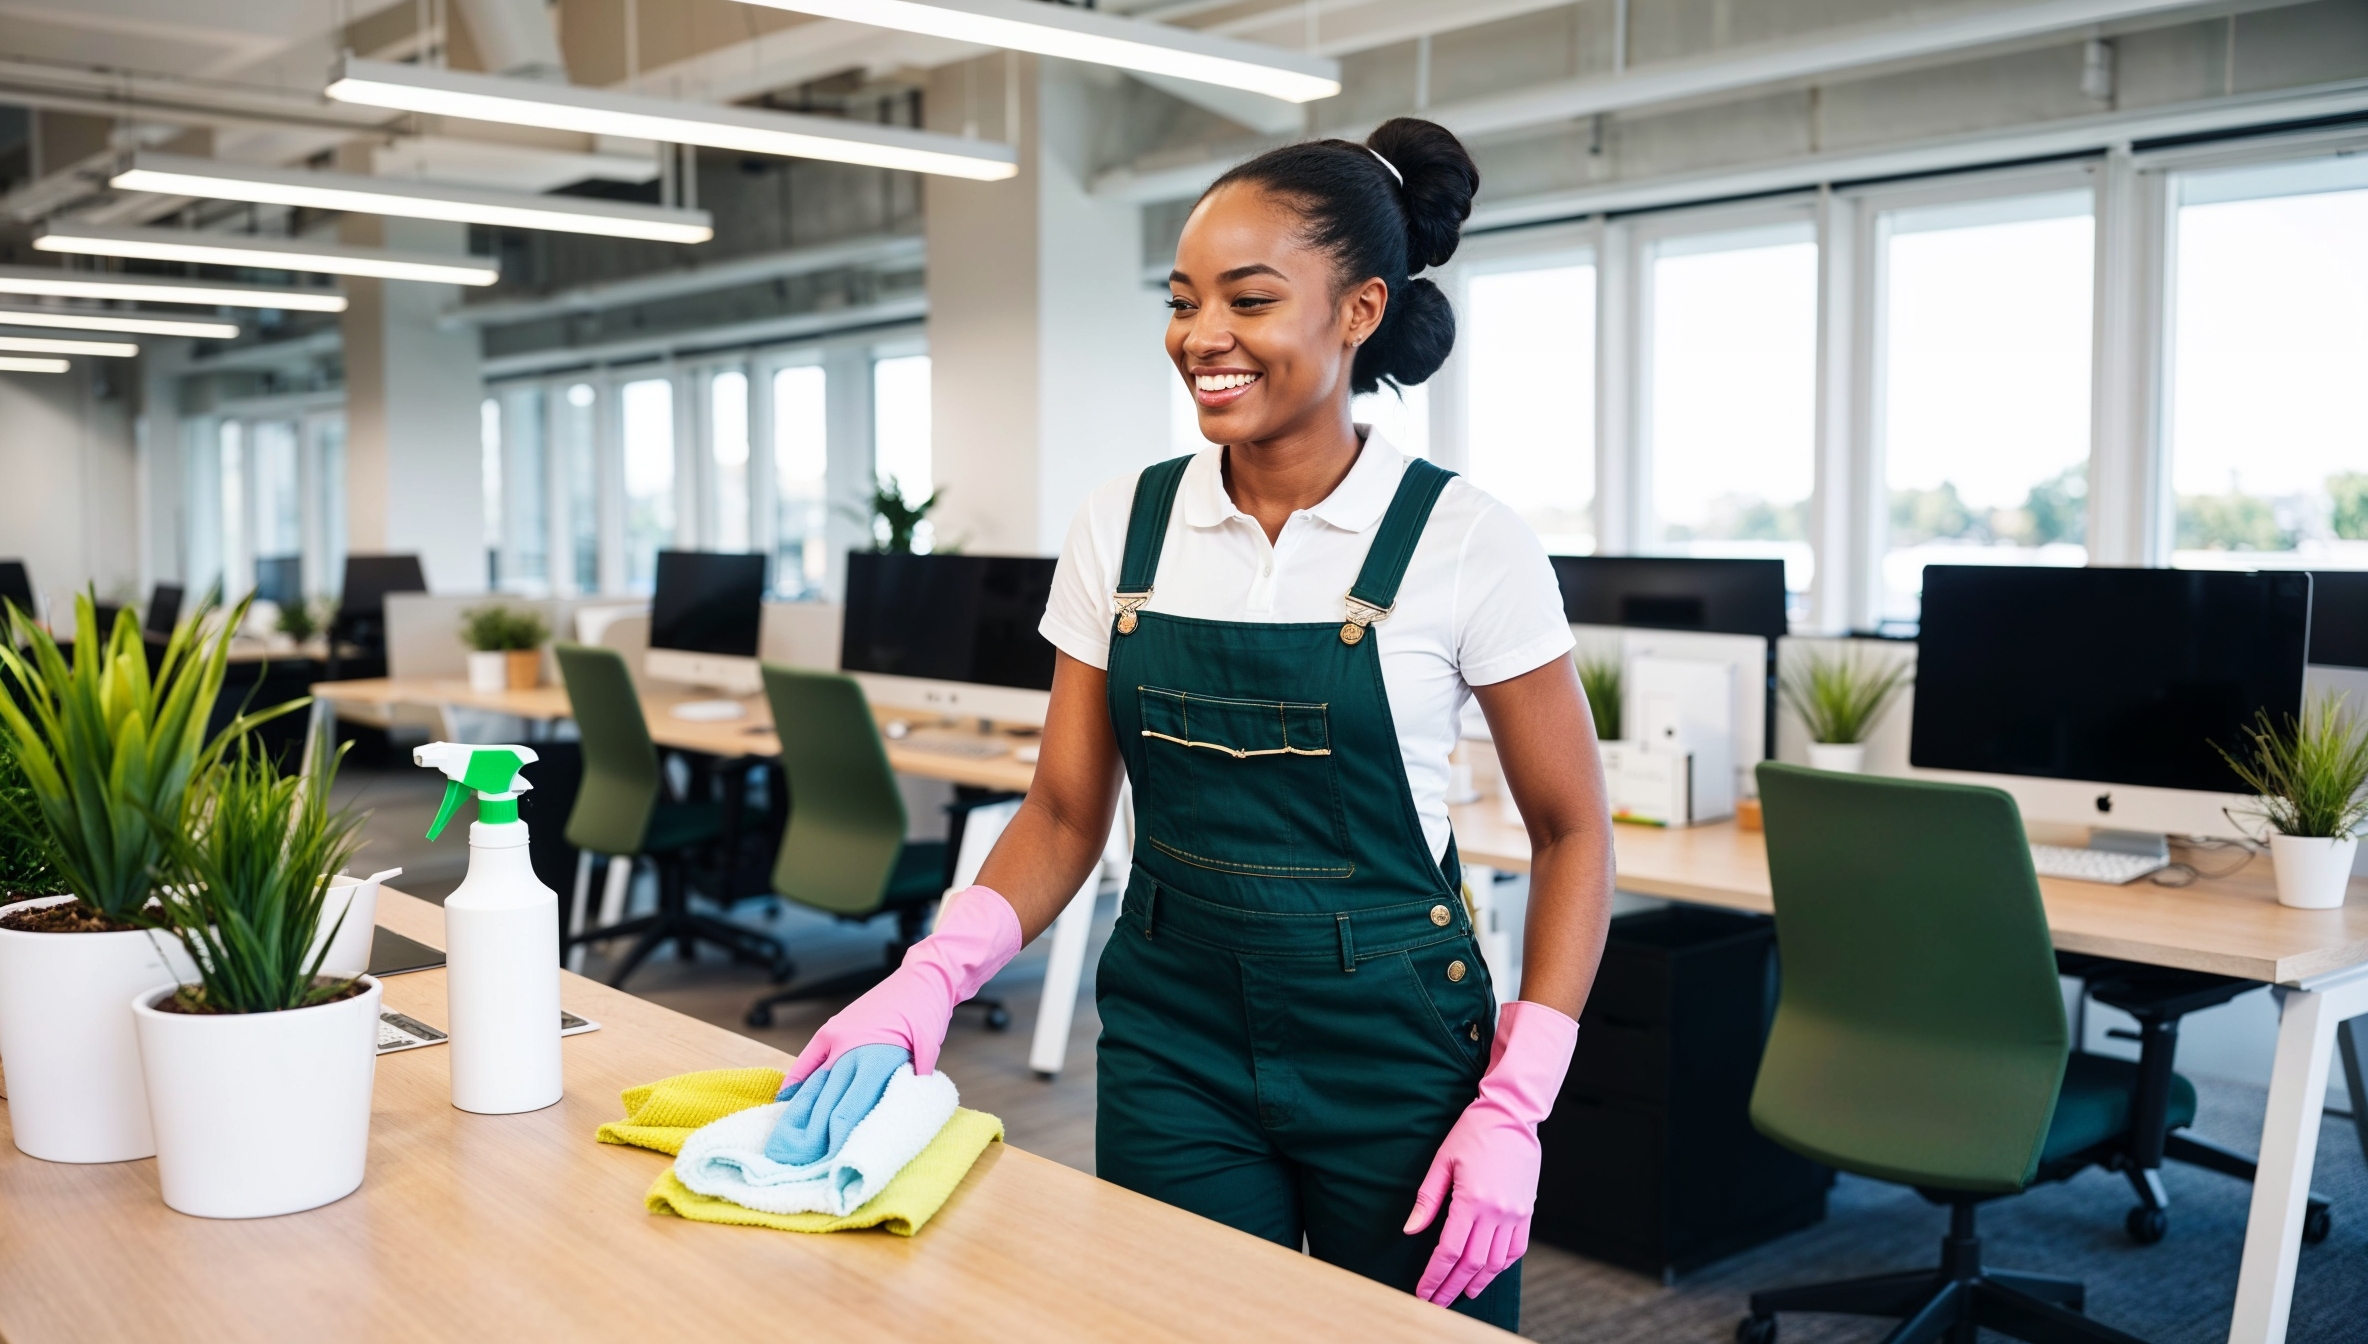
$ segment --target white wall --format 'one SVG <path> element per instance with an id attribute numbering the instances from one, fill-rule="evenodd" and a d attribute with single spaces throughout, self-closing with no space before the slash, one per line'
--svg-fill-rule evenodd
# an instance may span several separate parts
<path id="1" fill-rule="evenodd" d="M 62 614 L 69 611 L 73 592 L 94 583 L 102 600 L 138 595 L 141 515 L 129 399 L 131 363 L 117 360 L 98 370 L 79 357 L 66 374 L 0 373 L 0 558 L 23 558 L 41 599 Z"/>

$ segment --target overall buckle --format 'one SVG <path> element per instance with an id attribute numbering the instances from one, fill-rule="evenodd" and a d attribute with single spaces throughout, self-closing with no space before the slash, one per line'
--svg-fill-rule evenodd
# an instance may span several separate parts
<path id="1" fill-rule="evenodd" d="M 1347 597 L 1348 612 L 1338 636 L 1345 645 L 1355 646 L 1362 641 L 1370 625 L 1386 618 L 1394 609 L 1394 603 L 1389 606 L 1377 606 L 1351 595 Z"/>
<path id="2" fill-rule="evenodd" d="M 1138 611 L 1151 599 L 1154 590 L 1148 587 L 1136 592 L 1121 591 L 1114 593 L 1114 605 L 1116 613 L 1116 630 L 1121 636 L 1133 633 L 1139 625 Z"/>

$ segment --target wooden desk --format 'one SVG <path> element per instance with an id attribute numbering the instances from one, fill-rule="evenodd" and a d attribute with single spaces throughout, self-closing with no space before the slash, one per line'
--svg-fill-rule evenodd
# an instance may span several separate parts
<path id="1" fill-rule="evenodd" d="M 2368 1013 L 2368 880 L 2354 879 L 2346 906 L 2330 911 L 2294 910 L 2276 904 L 2271 865 L 2261 856 L 2230 876 L 2172 889 L 2141 882 L 2122 887 L 2042 877 L 2040 885 L 2053 940 L 2059 949 L 2262 981 L 2278 987 L 2280 1026 L 2230 1337 L 2233 1344 L 2271 1344 L 2285 1335 L 2326 1088 L 2339 1039 L 2348 1056 L 2354 1116 L 2368 1116 L 2368 1101 L 2352 1019 Z M 1614 825 L 1617 883 L 1622 892 L 1758 912 L 1774 910 L 1764 837 L 1726 823 L 1685 829 Z M 1459 852 L 1470 869 L 1528 870 L 1531 852 L 1525 830 L 1506 821 L 1496 798 L 1452 808 Z M 1508 959 L 1509 932 L 1496 928 L 1496 911 L 1482 911 L 1483 947 L 1496 967 Z M 1475 892 L 1488 890 L 1485 872 L 1476 872 Z"/>
<path id="2" fill-rule="evenodd" d="M 0 1143 L 0 1334 L 13 1344 L 108 1340 L 197 1341 L 666 1340 L 862 1339 L 995 1341 L 1260 1339 L 1481 1340 L 1513 1337 L 1308 1258 L 1007 1146 L 992 1146 L 935 1220 L 912 1240 L 874 1231 L 816 1236 L 694 1223 L 644 1212 L 640 1197 L 667 1160 L 659 1154 L 595 1143 L 595 1127 L 620 1115 L 619 1090 L 677 1072 L 713 1067 L 786 1066 L 787 1054 L 580 978 L 564 977 L 563 1002 L 604 1029 L 565 1041 L 567 1097 L 541 1113 L 474 1117 L 449 1106 L 448 1050 L 433 1047 L 383 1057 L 378 1065 L 368 1176 L 357 1193 L 319 1210 L 273 1219 L 216 1222 L 173 1213 L 160 1202 L 154 1161 L 81 1166 L 37 1162 Z M 446 1019 L 442 970 L 388 978 L 386 1004 L 440 1026 Z M 379 905 L 381 923 L 424 942 L 441 943 L 441 909 L 388 891 Z"/>

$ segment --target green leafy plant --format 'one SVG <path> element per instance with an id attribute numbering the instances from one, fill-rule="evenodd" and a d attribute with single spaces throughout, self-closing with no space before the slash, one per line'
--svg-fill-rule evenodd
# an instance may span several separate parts
<path id="1" fill-rule="evenodd" d="M 875 551 L 888 554 L 913 554 L 916 531 L 943 498 L 944 490 L 936 490 L 917 502 L 909 500 L 898 483 L 884 476 L 876 482 L 870 501 L 870 521 L 875 539 Z"/>
<path id="2" fill-rule="evenodd" d="M 2258 798 L 2255 814 L 2275 832 L 2289 836 L 2336 838 L 2358 834 L 2368 825 L 2368 728 L 2347 712 L 2339 695 L 2323 695 L 2306 705 L 2299 721 L 2288 715 L 2283 724 L 2273 722 L 2266 711 L 2258 711 L 2255 724 L 2244 730 L 2247 740 L 2239 756 L 2214 742 L 2215 749 Z"/>
<path id="3" fill-rule="evenodd" d="M 1624 708 L 1624 668 L 1617 649 L 1583 651 L 1576 658 L 1577 671 L 1599 741 L 1615 741 L 1621 739 Z"/>
<path id="4" fill-rule="evenodd" d="M 478 652 L 524 651 L 538 649 L 552 635 L 549 623 L 541 613 L 532 609 L 496 602 L 470 608 L 462 613 L 463 641 Z"/>
<path id="5" fill-rule="evenodd" d="M 76 632 L 70 661 L 48 633 L 11 606 L 11 620 L 22 651 L 0 640 L 0 669 L 12 685 L 0 689 L 0 726 L 27 781 L 26 797 L 0 800 L 17 828 L 43 827 L 51 839 L 50 861 L 60 882 L 103 927 L 136 927 L 153 894 L 168 835 L 185 829 L 193 786 L 219 766 L 228 747 L 255 725 L 310 703 L 304 699 L 237 715 L 218 732 L 207 731 L 223 685 L 230 639 L 247 612 L 244 601 L 224 622 L 209 622 L 212 596 L 169 638 L 152 676 L 138 623 L 128 610 L 119 614 L 111 634 L 102 640 L 91 595 L 76 597 Z"/>
<path id="6" fill-rule="evenodd" d="M 276 629 L 299 643 L 309 642 L 327 627 L 331 611 L 329 604 L 322 598 L 280 605 Z"/>
<path id="7" fill-rule="evenodd" d="M 194 830 L 170 833 L 166 881 L 158 893 L 158 921 L 184 945 L 199 971 L 199 984 L 182 987 L 175 996 L 180 1010 L 205 1013 L 255 1013 L 298 1009 L 345 996 L 353 981 L 322 978 L 318 972 L 344 916 L 340 914 L 326 937 L 318 936 L 329 882 L 359 847 L 360 815 L 350 809 L 331 811 L 326 800 L 342 751 L 323 754 L 311 777 L 282 776 L 266 755 L 244 744 L 237 758 L 212 771 L 198 790 Z"/>
<path id="8" fill-rule="evenodd" d="M 0 905 L 20 896 L 48 895 L 57 891 L 59 881 L 51 861 L 52 842 L 33 799 L 30 783 L 15 755 L 11 739 L 0 733 Z"/>
<path id="9" fill-rule="evenodd" d="M 1822 744 L 1855 744 L 1865 740 L 1899 692 L 1911 679 L 1906 664 L 1889 660 L 1870 666 L 1855 648 L 1833 654 L 1805 651 L 1779 680 L 1782 698 L 1804 722 L 1814 742 Z"/>

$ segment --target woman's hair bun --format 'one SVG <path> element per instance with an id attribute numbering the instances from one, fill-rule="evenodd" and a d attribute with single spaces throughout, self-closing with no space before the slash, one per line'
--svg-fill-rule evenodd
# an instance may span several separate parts
<path id="1" fill-rule="evenodd" d="M 1365 141 L 1367 148 L 1386 159 L 1402 175 L 1407 218 L 1409 274 L 1445 264 L 1455 254 L 1479 184 L 1478 168 L 1461 142 L 1444 127 L 1423 119 L 1402 117 L 1385 122 Z"/>

